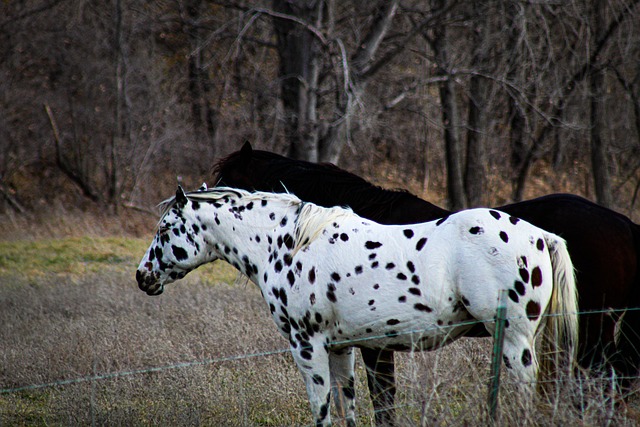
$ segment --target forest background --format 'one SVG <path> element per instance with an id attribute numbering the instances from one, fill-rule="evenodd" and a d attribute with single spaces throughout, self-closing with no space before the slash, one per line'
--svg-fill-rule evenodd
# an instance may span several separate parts
<path id="1" fill-rule="evenodd" d="M 147 216 L 155 204 L 173 193 L 178 178 L 189 190 L 210 179 L 214 162 L 250 141 L 254 147 L 312 161 L 333 162 L 382 186 L 407 188 L 423 198 L 452 209 L 483 205 L 498 205 L 554 192 L 577 193 L 640 221 L 640 22 L 640 0 L 496 0 L 362 1 L 308 0 L 238 1 L 174 0 L 157 1 L 13 0 L 0 4 L 0 209 L 4 226 L 61 214 L 75 218 L 87 212 L 125 218 L 124 228 L 136 232 L 136 216 Z"/>

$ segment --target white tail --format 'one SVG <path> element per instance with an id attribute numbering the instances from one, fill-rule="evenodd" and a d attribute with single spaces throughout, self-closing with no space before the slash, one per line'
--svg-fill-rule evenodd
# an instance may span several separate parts
<path id="1" fill-rule="evenodd" d="M 542 346 L 541 372 L 549 379 L 554 379 L 563 367 L 571 373 L 577 357 L 578 341 L 578 299 L 574 269 L 566 246 L 566 242 L 558 236 L 550 233 L 545 233 L 545 240 L 549 250 L 553 272 L 553 289 L 551 298 L 543 324 L 544 328 Z"/>

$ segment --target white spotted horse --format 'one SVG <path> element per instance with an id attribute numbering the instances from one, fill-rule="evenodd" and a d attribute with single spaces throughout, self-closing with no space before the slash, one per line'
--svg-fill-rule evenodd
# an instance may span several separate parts
<path id="1" fill-rule="evenodd" d="M 504 364 L 526 391 L 531 392 L 539 370 L 535 341 L 540 328 L 547 343 L 552 343 L 573 356 L 577 343 L 576 291 L 572 265 L 563 239 L 497 210 L 473 209 L 454 214 L 437 221 L 407 225 L 382 225 L 363 218 L 344 208 L 326 208 L 302 201 L 293 195 L 218 188 L 186 193 L 179 187 L 174 197 L 164 202 L 157 233 L 135 273 L 139 288 L 149 295 L 160 295 L 166 285 L 181 278 L 199 266 L 222 258 L 257 283 L 281 334 L 289 341 L 291 352 L 305 382 L 313 416 L 317 425 L 330 425 L 330 386 L 339 385 L 345 398 L 347 424 L 355 425 L 354 360 L 353 347 L 388 348 L 400 351 L 436 349 L 464 335 L 473 319 L 481 323 L 492 333 L 500 291 L 508 291 L 508 323 L 505 329 Z"/>

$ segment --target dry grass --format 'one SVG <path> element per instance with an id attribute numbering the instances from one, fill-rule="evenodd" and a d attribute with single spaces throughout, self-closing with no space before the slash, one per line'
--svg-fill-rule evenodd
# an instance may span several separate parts
<path id="1" fill-rule="evenodd" d="M 311 425 L 304 386 L 290 355 L 286 352 L 217 362 L 211 360 L 241 355 L 260 354 L 287 348 L 287 342 L 278 334 L 256 286 L 236 279 L 231 267 L 222 263 L 200 269 L 167 289 L 161 297 L 149 297 L 138 290 L 132 275 L 147 242 L 143 239 L 73 238 L 59 240 L 0 242 L 0 390 L 109 373 L 124 373 L 112 378 L 0 394 L 0 425 L 238 425 Z M 435 353 L 398 354 L 398 412 L 400 425 L 489 425 L 485 408 L 491 340 L 461 340 Z M 613 409 L 606 399 L 608 382 L 594 379 L 580 387 L 569 385 L 556 405 L 524 401 L 507 383 L 500 396 L 502 425 L 637 425 L 635 418 L 622 407 Z M 373 417 L 361 365 L 357 384 L 359 424 L 370 425 Z M 575 403 L 582 393 L 584 409 L 578 412 Z M 158 368 L 151 371 L 127 375 L 131 371 Z M 632 399 L 628 408 L 637 408 L 637 399 Z M 178 363 L 206 361 L 180 367 Z"/>

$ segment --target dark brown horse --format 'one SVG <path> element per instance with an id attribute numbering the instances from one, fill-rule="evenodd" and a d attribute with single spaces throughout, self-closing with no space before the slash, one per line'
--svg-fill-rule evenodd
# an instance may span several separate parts
<path id="1" fill-rule="evenodd" d="M 579 362 L 582 367 L 594 370 L 613 369 L 623 380 L 619 383 L 626 387 L 640 366 L 640 311 L 624 309 L 640 307 L 640 226 L 624 216 L 575 195 L 556 194 L 496 208 L 559 235 L 566 240 L 576 270 L 580 311 L 593 313 L 580 315 L 580 337 Z M 288 191 L 307 201 L 324 206 L 349 206 L 359 215 L 384 224 L 407 224 L 429 221 L 447 216 L 452 213 L 406 192 L 385 190 L 331 164 L 318 164 L 290 159 L 271 152 L 255 150 L 247 142 L 242 149 L 219 161 L 214 169 L 216 184 L 253 190 L 280 192 Z M 369 387 L 375 410 L 377 424 L 392 424 L 394 417 L 393 405 L 395 392 L 393 352 L 362 349 L 362 356 L 367 369 Z M 471 330 L 468 336 L 486 336 L 482 329 Z M 616 337 L 616 323 L 620 318 L 619 337 Z"/>

